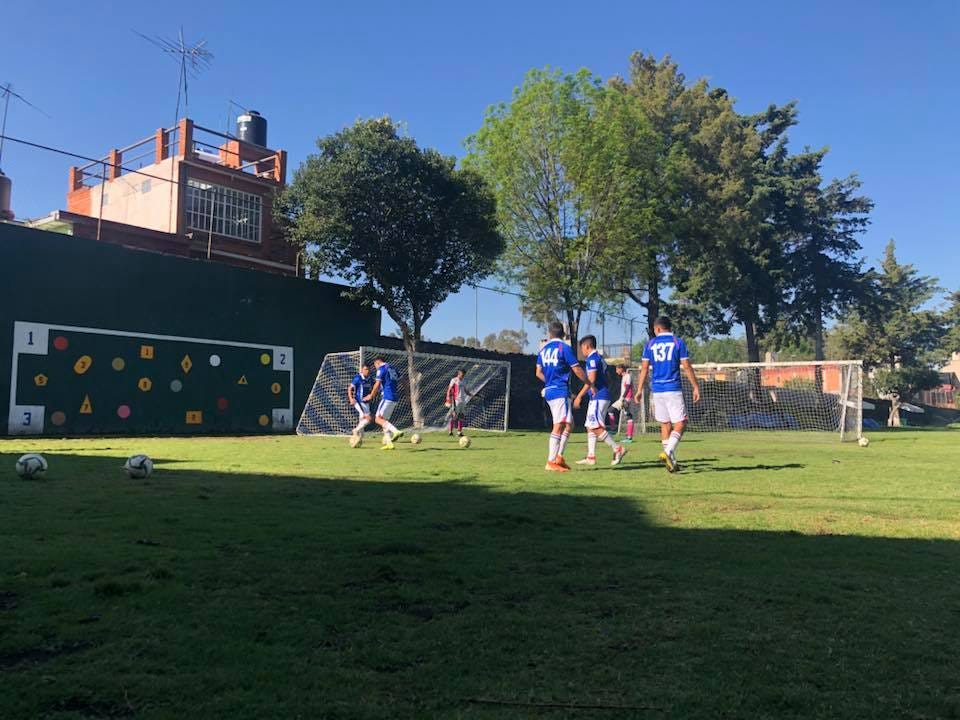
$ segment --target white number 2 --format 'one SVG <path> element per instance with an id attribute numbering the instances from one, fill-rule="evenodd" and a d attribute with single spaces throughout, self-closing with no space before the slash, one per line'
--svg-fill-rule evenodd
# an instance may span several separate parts
<path id="1" fill-rule="evenodd" d="M 673 343 L 660 343 L 652 346 L 653 353 L 656 361 L 667 361 L 671 360 L 674 349 Z"/>

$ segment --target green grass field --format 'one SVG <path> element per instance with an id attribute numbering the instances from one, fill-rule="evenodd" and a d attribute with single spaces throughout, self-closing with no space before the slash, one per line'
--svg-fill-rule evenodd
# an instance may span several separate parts
<path id="1" fill-rule="evenodd" d="M 916 718 L 960 718 L 960 431 L 875 433 L 868 449 L 815 434 L 690 435 L 679 450 L 686 472 L 672 477 L 654 462 L 659 445 L 653 436 L 633 445 L 622 468 L 544 474 L 545 433 L 478 435 L 466 451 L 442 434 L 385 454 L 372 434 L 365 448 L 350 450 L 344 440 L 295 438 L 0 440 L 0 718 L 55 718 Z M 16 456 L 29 450 L 46 453 L 51 469 L 44 480 L 21 481 L 12 470 Z M 144 451 L 157 460 L 157 472 L 147 480 L 128 480 L 119 468 L 125 456 Z M 586 444 L 579 434 L 567 456 L 579 458 Z"/>

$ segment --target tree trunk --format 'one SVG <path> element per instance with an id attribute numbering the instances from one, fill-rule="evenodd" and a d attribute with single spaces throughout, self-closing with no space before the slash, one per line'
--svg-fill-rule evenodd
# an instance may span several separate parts
<path id="1" fill-rule="evenodd" d="M 758 340 L 756 330 L 756 323 L 752 320 L 748 320 L 744 322 L 745 332 L 745 336 L 749 362 L 760 362 L 760 353 Z"/>
<path id="2" fill-rule="evenodd" d="M 661 305 L 659 293 L 659 285 L 656 278 L 651 278 L 648 283 L 647 291 L 648 299 L 646 307 L 647 311 L 648 339 L 655 337 L 654 324 L 655 320 L 660 314 L 660 309 Z"/>
<path id="3" fill-rule="evenodd" d="M 900 411 L 901 403 L 899 394 L 894 393 L 889 396 L 891 405 L 887 423 L 888 427 L 893 427 L 897 428 L 901 427 L 901 420 Z"/>
<path id="4" fill-rule="evenodd" d="M 824 360 L 823 323 L 823 318 L 822 305 L 819 302 L 814 309 L 814 342 L 815 360 L 820 361 Z M 823 394 L 823 366 L 818 364 L 815 368 L 815 388 L 818 400 L 822 400 Z"/>
<path id="5" fill-rule="evenodd" d="M 417 346 L 417 338 L 404 328 L 403 335 L 404 344 L 407 355 L 407 374 L 410 392 L 411 409 L 414 428 L 423 428 L 424 424 L 420 396 L 420 383 L 421 375 L 415 364 L 415 354 Z"/>
<path id="6" fill-rule="evenodd" d="M 579 313 L 572 309 L 566 309 L 568 329 L 567 327 L 568 342 L 576 351 L 579 339 Z"/>

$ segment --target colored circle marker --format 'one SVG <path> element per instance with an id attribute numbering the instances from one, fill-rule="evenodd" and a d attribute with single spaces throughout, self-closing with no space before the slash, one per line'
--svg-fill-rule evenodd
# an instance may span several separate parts
<path id="1" fill-rule="evenodd" d="M 53 345 L 55 349 L 59 351 L 65 351 L 69 346 L 69 342 L 66 337 L 59 336 L 54 339 Z"/>
<path id="2" fill-rule="evenodd" d="M 176 379 L 170 382 L 170 390 L 175 393 L 177 393 L 181 391 L 183 387 L 182 381 Z"/>
<path id="3" fill-rule="evenodd" d="M 209 358 L 209 362 L 210 366 L 215 367 L 219 367 L 221 364 L 221 357 L 216 354 L 212 354 Z"/>
<path id="4" fill-rule="evenodd" d="M 224 411 L 228 409 L 229 405 L 229 401 L 224 397 L 220 397 L 217 401 L 217 406 L 220 411 Z"/>
<path id="5" fill-rule="evenodd" d="M 266 427 L 270 422 L 270 418 L 264 414 L 259 417 L 258 422 L 260 426 Z"/>
<path id="6" fill-rule="evenodd" d="M 276 382 L 274 382 L 271 386 L 271 392 L 276 395 L 280 393 L 282 388 L 280 383 Z"/>
<path id="7" fill-rule="evenodd" d="M 261 364 L 265 365 L 269 365 L 271 361 L 271 355 L 268 353 L 263 353 L 260 357 Z"/>
<path id="8" fill-rule="evenodd" d="M 111 363 L 112 368 L 116 371 L 122 371 L 125 367 L 125 360 L 120 357 L 114 357 Z"/>
<path id="9" fill-rule="evenodd" d="M 51 414 L 50 419 L 51 423 L 55 426 L 62 426 L 66 421 L 66 414 L 62 411 L 55 411 Z"/>
<path id="10" fill-rule="evenodd" d="M 122 419 L 126 419 L 130 417 L 131 413 L 131 408 L 125 404 L 121 404 L 117 409 L 117 413 L 118 417 Z"/>

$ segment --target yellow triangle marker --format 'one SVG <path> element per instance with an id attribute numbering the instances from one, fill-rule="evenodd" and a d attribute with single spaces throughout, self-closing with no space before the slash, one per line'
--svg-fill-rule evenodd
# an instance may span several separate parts
<path id="1" fill-rule="evenodd" d="M 249 383 L 248 382 L 245 375 L 242 375 L 238 381 L 237 382 L 238 385 L 246 385 Z"/>
<path id="2" fill-rule="evenodd" d="M 79 412 L 81 414 L 92 414 L 93 412 L 92 404 L 89 395 L 85 395 L 84 399 L 81 405 Z"/>

